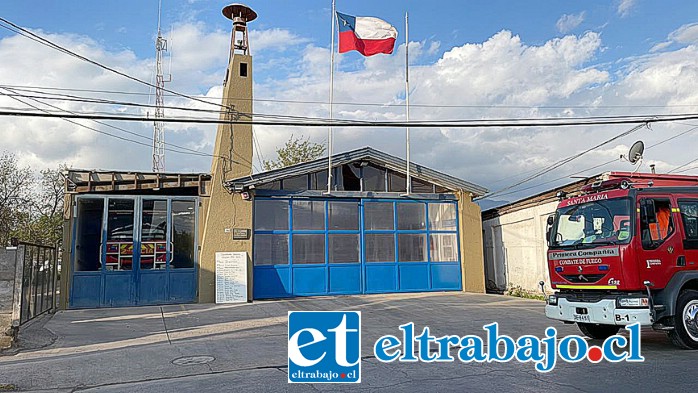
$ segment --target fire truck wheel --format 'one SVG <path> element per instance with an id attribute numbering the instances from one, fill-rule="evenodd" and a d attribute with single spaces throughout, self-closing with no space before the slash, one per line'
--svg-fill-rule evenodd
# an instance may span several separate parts
<path id="1" fill-rule="evenodd" d="M 612 325 L 597 324 L 587 323 L 577 323 L 579 330 L 585 335 L 591 338 L 596 339 L 601 339 L 603 340 L 615 334 L 620 330 L 620 326 Z"/>
<path id="2" fill-rule="evenodd" d="M 676 307 L 676 311 L 674 317 L 674 330 L 668 332 L 668 336 L 674 345 L 680 348 L 687 349 L 698 349 L 698 291 L 694 290 L 686 290 L 681 292 L 677 300 Z"/>

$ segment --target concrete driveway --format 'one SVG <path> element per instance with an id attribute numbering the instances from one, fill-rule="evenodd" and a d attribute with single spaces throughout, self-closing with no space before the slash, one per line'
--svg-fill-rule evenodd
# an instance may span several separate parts
<path id="1" fill-rule="evenodd" d="M 274 391 L 351 390 L 384 391 L 533 391 L 634 391 L 660 387 L 666 390 L 694 388 L 695 376 L 690 372 L 698 361 L 698 351 L 675 350 L 662 334 L 643 329 L 642 352 L 647 361 L 643 363 L 592 364 L 588 361 L 572 364 L 560 363 L 551 373 L 541 374 L 535 371 L 532 364 L 510 363 L 382 363 L 373 358 L 373 343 L 386 333 L 400 336 L 399 325 L 413 321 L 417 330 L 429 325 L 433 335 L 485 335 L 482 326 L 495 321 L 499 322 L 501 333 L 517 337 L 527 333 L 543 338 L 545 327 L 555 326 L 561 335 L 578 334 L 575 327 L 547 320 L 543 315 L 543 302 L 495 295 L 479 295 L 459 293 L 413 294 L 307 298 L 234 305 L 192 305 L 65 311 L 36 322 L 22 333 L 24 349 L 13 355 L 0 356 L 0 384 L 12 384 L 23 390 L 166 392 Z M 288 310 L 362 310 L 362 383 L 358 385 L 287 385 L 287 314 Z"/>

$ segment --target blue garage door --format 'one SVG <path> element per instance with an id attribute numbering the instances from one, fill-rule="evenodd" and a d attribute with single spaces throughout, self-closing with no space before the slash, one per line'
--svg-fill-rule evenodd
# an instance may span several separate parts
<path id="1" fill-rule="evenodd" d="M 197 284 L 196 262 L 197 216 L 197 200 L 193 198 L 153 197 L 90 197 L 77 198 L 73 239 L 73 264 L 70 294 L 70 308 L 101 307 L 110 307 L 191 302 L 195 300 Z"/>
<path id="2" fill-rule="evenodd" d="M 255 199 L 254 269 L 254 299 L 300 296 L 456 290 L 461 290 L 461 277 L 456 202 L 365 199 L 259 199 Z"/>

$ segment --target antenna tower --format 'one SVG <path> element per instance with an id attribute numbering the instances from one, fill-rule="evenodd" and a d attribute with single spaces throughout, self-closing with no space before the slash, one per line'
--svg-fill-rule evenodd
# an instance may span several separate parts
<path id="1" fill-rule="evenodd" d="M 163 52 L 167 51 L 167 40 L 162 37 L 160 25 L 161 5 L 159 1 L 158 18 L 158 34 L 156 40 L 156 82 L 155 115 L 153 135 L 152 164 L 152 171 L 158 173 L 165 171 L 165 144 L 164 127 L 162 119 L 164 118 L 164 82 L 171 82 L 171 76 L 165 81 L 162 70 L 162 58 Z"/>

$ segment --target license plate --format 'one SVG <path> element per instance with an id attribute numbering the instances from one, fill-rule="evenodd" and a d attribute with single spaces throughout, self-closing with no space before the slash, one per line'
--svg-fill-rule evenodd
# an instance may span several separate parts
<path id="1" fill-rule="evenodd" d="M 583 315 L 577 314 L 573 314 L 573 318 L 575 322 L 591 322 L 590 317 L 588 314 Z"/>

